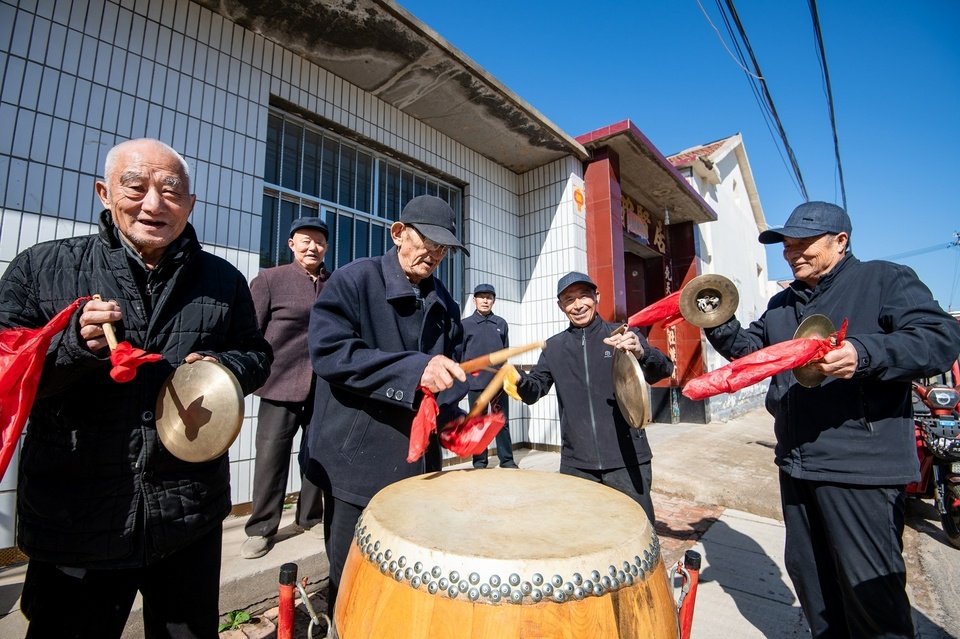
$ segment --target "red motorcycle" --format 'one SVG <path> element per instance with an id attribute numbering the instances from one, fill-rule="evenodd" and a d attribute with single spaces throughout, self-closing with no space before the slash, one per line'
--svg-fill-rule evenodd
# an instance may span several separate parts
<path id="1" fill-rule="evenodd" d="M 927 385 L 913 382 L 914 399 L 913 403 L 917 449 L 921 470 L 921 481 L 907 485 L 907 494 L 928 497 L 932 491 L 943 529 L 951 543 L 960 548 L 960 411 L 960 366 L 955 362 L 951 371 L 937 378 L 937 383 Z"/>

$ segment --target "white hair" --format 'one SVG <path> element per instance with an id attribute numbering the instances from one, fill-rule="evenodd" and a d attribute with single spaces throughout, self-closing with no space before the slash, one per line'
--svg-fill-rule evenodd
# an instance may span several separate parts
<path id="1" fill-rule="evenodd" d="M 129 145 L 148 143 L 156 146 L 175 157 L 180 164 L 184 179 L 186 190 L 188 193 L 192 193 L 191 189 L 190 172 L 188 164 L 181 154 L 171 147 L 162 141 L 150 138 L 140 138 L 122 142 L 112 147 L 105 158 L 104 173 L 104 181 L 109 186 L 109 178 L 117 169 L 117 159 L 120 153 Z"/>

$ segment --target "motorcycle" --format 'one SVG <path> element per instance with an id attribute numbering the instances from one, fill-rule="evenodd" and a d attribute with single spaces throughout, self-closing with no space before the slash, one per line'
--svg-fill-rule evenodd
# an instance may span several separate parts
<path id="1" fill-rule="evenodd" d="M 917 450 L 921 471 L 921 481 L 907 485 L 907 494 L 917 496 L 929 496 L 931 492 L 941 519 L 942 527 L 952 545 L 960 547 L 960 406 L 960 366 L 955 362 L 952 370 L 937 379 L 933 384 L 913 382 L 913 402 Z"/>

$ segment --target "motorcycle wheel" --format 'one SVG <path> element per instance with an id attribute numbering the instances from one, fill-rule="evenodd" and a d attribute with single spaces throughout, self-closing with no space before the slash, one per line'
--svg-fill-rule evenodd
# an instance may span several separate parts
<path id="1" fill-rule="evenodd" d="M 960 547 L 960 508 L 955 504 L 960 504 L 960 485 L 947 482 L 944 486 L 945 512 L 941 517 L 943 529 L 951 543 L 956 547 Z"/>

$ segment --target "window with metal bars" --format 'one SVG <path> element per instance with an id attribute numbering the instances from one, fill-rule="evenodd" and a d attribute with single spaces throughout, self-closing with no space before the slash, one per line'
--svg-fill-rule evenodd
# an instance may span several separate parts
<path id="1" fill-rule="evenodd" d="M 397 220 L 404 205 L 415 196 L 425 194 L 435 195 L 449 203 L 457 217 L 457 229 L 462 228 L 462 193 L 460 189 L 410 166 L 384 156 L 295 116 L 278 110 L 271 110 L 268 119 L 265 162 L 260 257 L 261 269 L 291 262 L 292 256 L 287 246 L 288 232 L 292 220 L 301 217 L 322 217 L 330 230 L 329 246 L 325 261 L 328 269 L 332 270 L 358 258 L 383 255 L 392 245 L 389 226 Z M 463 263 L 460 253 L 451 252 L 434 273 L 457 299 L 461 299 Z"/>

